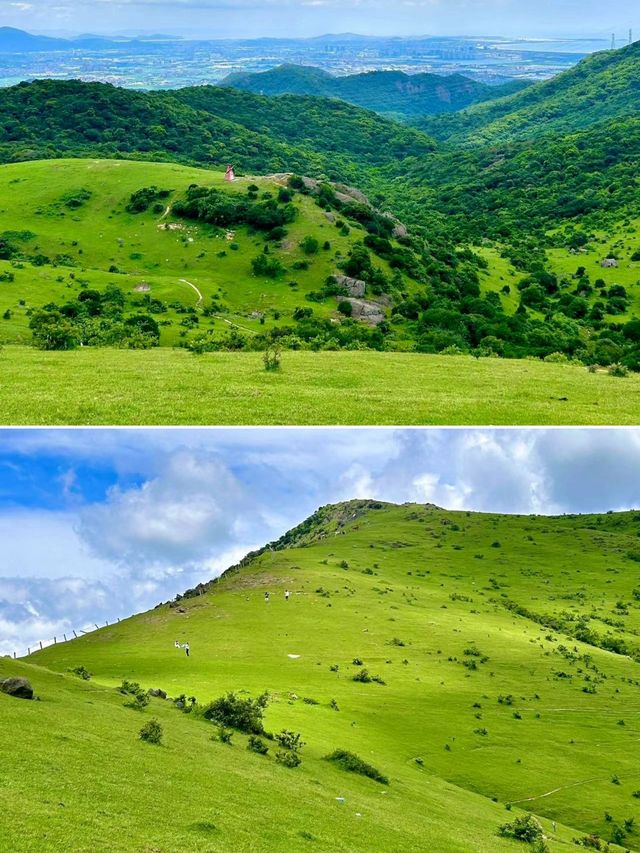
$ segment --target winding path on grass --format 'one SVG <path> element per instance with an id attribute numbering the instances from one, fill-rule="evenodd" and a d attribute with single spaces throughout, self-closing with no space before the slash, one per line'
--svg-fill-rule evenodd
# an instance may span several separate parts
<path id="1" fill-rule="evenodd" d="M 188 285 L 194 290 L 198 297 L 195 308 L 201 307 L 204 300 L 203 296 L 201 292 L 196 285 L 185 279 L 180 279 L 180 282 Z"/>
<path id="2" fill-rule="evenodd" d="M 221 318 L 224 322 L 231 326 L 242 330 L 254 335 L 257 333 L 253 330 L 228 320 L 224 318 Z"/>
<path id="3" fill-rule="evenodd" d="M 516 800 L 509 801 L 509 805 L 516 805 L 520 803 L 533 801 L 548 797 L 558 792 L 571 788 L 597 781 L 606 781 L 608 777 L 594 777 L 555 788 L 542 794 Z"/>
<path id="4" fill-rule="evenodd" d="M 201 292 L 196 285 L 185 279 L 180 279 L 180 282 L 184 283 L 191 287 L 194 290 L 198 297 L 195 308 L 201 308 L 204 298 Z M 223 318 L 220 318 L 226 323 L 231 326 L 242 330 L 254 335 L 257 333 L 253 330 Z"/>

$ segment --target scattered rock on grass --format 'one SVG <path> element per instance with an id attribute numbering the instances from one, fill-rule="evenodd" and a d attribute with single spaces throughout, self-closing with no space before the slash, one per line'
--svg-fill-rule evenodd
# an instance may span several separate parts
<path id="1" fill-rule="evenodd" d="M 34 691 L 30 683 L 26 678 L 12 677 L 0 682 L 0 691 L 17 698 L 32 700 Z"/>

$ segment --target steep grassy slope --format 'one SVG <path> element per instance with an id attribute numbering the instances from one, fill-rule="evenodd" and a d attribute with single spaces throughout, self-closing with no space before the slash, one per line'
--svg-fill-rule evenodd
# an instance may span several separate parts
<path id="1" fill-rule="evenodd" d="M 335 796 L 346 796 L 348 819 L 361 812 L 360 836 L 343 839 L 344 849 L 375 849 L 502 850 L 494 829 L 508 817 L 504 803 L 520 804 L 543 817 L 552 852 L 591 832 L 607 838 L 638 814 L 639 775 L 635 753 L 640 717 L 640 613 L 637 564 L 638 514 L 551 518 L 502 516 L 443 511 L 433 507 L 357 501 L 323 509 L 296 534 L 231 571 L 206 591 L 30 657 L 29 661 L 62 672 L 82 664 L 95 674 L 90 686 L 115 687 L 124 677 L 207 701 L 227 691 L 269 692 L 268 729 L 292 728 L 306 739 L 302 767 L 282 778 L 299 780 L 297 807 L 308 809 L 306 781 L 316 780 L 317 813 L 308 828 L 324 844 L 337 843 L 345 824 L 322 830 Z M 204 743 L 205 725 L 157 704 L 139 715 L 116 707 L 109 712 L 127 727 L 127 749 L 134 749 L 135 726 L 155 712 L 165 715 L 169 747 L 190 754 L 179 742 L 189 728 L 207 767 L 224 757 L 226 773 L 252 773 L 240 742 L 226 753 Z M 367 780 L 357 783 L 319 760 L 334 748 L 352 749 L 391 777 L 387 795 Z M 263 815 L 256 837 L 270 839 L 293 828 L 278 821 L 279 769 L 263 762 L 261 772 L 272 776 L 271 817 Z M 13 714 L 53 713 L 53 702 L 18 710 L 13 703 Z M 352 679 L 363 667 L 386 683 L 361 683 Z M 640 850 L 638 834 L 631 821 L 623 844 Z M 174 640 L 191 642 L 192 658 L 174 648 Z M 242 791 L 252 815 L 257 794 L 253 788 Z M 225 830 L 232 815 L 213 807 Z M 31 733 L 33 748 L 43 749 L 43 733 Z M 174 793 L 173 812 L 183 813 L 182 796 Z M 368 823 L 373 800 L 380 828 Z M 90 829 L 98 831 L 105 818 L 99 815 Z"/>
<path id="2" fill-rule="evenodd" d="M 511 96 L 494 102 L 478 105 L 459 115 L 424 121 L 420 123 L 438 138 L 446 139 L 467 145 L 483 145 L 518 139 L 531 139 L 552 134 L 563 134 L 587 128 L 604 121 L 633 116 L 640 106 L 640 41 L 616 51 L 605 51 L 589 56 L 572 68 L 547 81 L 541 82 Z"/>
<path id="3" fill-rule="evenodd" d="M 242 72 L 230 74 L 219 85 L 270 96 L 286 94 L 309 95 L 338 98 L 376 112 L 397 117 L 407 117 L 454 112 L 476 103 L 509 95 L 526 87 L 527 83 L 515 82 L 496 87 L 474 81 L 460 74 L 440 75 L 429 73 L 409 74 L 399 71 L 375 71 L 342 76 L 336 76 L 313 66 L 282 65 L 264 72 L 254 73 Z"/>

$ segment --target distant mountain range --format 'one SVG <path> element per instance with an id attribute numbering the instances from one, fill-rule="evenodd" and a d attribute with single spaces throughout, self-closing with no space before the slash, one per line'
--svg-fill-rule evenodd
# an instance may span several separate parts
<path id="1" fill-rule="evenodd" d="M 0 54 L 12 54 L 46 52 L 66 52 L 81 49 L 89 49 L 94 50 L 107 49 L 124 44 L 134 46 L 138 44 L 147 44 L 151 41 L 167 41 L 172 40 L 179 41 L 178 37 L 174 39 L 169 36 L 147 36 L 143 38 L 137 38 L 115 37 L 109 38 L 91 34 L 82 35 L 75 38 L 52 37 L 32 34 L 19 29 L 8 27 L 0 27 Z"/>
<path id="2" fill-rule="evenodd" d="M 316 67 L 285 64 L 264 72 L 254 73 L 234 73 L 226 77 L 219 85 L 270 96 L 287 94 L 308 95 L 337 98 L 379 113 L 401 117 L 411 117 L 454 112 L 484 101 L 492 100 L 519 92 L 530 85 L 523 81 L 515 81 L 499 86 L 492 86 L 475 81 L 458 74 L 444 76 L 430 73 L 408 74 L 398 71 L 375 71 L 343 76 L 336 76 Z"/>

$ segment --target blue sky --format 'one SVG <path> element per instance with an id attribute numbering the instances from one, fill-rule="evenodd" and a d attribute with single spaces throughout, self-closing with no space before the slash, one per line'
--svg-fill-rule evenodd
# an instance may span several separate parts
<path id="1" fill-rule="evenodd" d="M 149 608 L 220 572 L 250 550 L 278 537 L 323 504 L 356 497 L 435 503 L 448 508 L 543 514 L 640 508 L 640 430 L 437 430 L 279 429 L 39 430 L 0 430 L 0 653 L 23 652 L 29 644 Z"/>
<path id="2" fill-rule="evenodd" d="M 135 29 L 224 38 L 270 36 L 310 36 L 328 33 L 355 32 L 370 34 L 425 34 L 537 36 L 544 35 L 606 35 L 615 30 L 621 33 L 630 26 L 640 26 L 640 15 L 637 0 L 611 0 L 607 4 L 588 0 L 423 0 L 271 0 L 110 0 L 1 0 L 0 9 L 3 24 L 39 31 L 67 30 L 75 32 L 116 32 Z"/>

